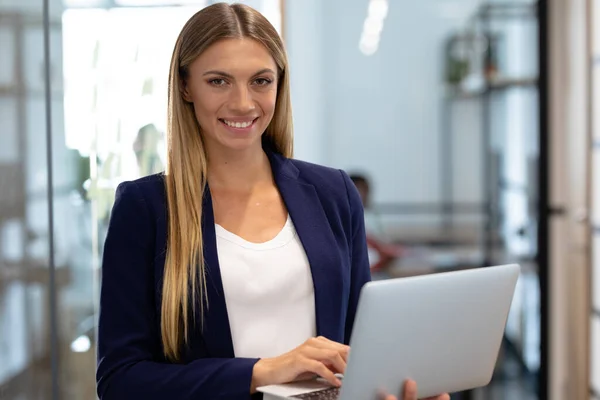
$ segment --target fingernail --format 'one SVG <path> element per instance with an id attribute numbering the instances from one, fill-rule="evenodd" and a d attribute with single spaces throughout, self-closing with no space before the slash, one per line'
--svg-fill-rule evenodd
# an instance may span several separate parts
<path id="1" fill-rule="evenodd" d="M 339 379 L 336 379 L 336 385 L 337 387 L 341 387 L 342 383 Z"/>

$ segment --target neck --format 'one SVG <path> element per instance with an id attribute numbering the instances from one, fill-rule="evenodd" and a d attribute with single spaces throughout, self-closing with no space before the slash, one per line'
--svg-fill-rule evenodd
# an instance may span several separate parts
<path id="1" fill-rule="evenodd" d="M 208 159 L 208 181 L 211 188 L 218 189 L 230 189 L 246 191 L 250 191 L 257 185 L 263 183 L 272 181 L 272 174 L 268 158 L 260 146 L 258 148 L 246 149 L 242 151 L 238 151 L 210 152 Z"/>

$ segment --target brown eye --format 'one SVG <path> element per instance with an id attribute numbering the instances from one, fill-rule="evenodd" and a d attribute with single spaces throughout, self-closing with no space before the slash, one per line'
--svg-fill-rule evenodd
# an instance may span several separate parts
<path id="1" fill-rule="evenodd" d="M 255 84 L 259 86 L 267 86 L 272 83 L 272 80 L 265 78 L 258 78 L 255 80 Z"/>
<path id="2" fill-rule="evenodd" d="M 218 87 L 223 86 L 227 83 L 226 82 L 224 79 L 220 78 L 216 78 L 208 81 L 210 85 L 216 86 Z"/>

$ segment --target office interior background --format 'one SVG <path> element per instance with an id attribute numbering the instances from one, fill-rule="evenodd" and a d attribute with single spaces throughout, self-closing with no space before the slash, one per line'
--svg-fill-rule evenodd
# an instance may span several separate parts
<path id="1" fill-rule="evenodd" d="M 290 58 L 296 158 L 341 168 L 369 179 L 371 194 L 366 217 L 380 239 L 401 248 L 400 255 L 372 273 L 376 280 L 519 262 L 522 269 L 494 376 L 489 387 L 452 395 L 456 399 L 600 399 L 600 83 L 600 5 L 597 0 L 404 0 L 242 0 L 262 12 L 283 36 Z M 211 0 L 0 0 L 0 400 L 91 399 L 95 397 L 95 334 L 102 249 L 116 186 L 121 182 L 163 170 L 165 162 L 165 133 L 168 65 L 176 36 L 187 19 Z"/>

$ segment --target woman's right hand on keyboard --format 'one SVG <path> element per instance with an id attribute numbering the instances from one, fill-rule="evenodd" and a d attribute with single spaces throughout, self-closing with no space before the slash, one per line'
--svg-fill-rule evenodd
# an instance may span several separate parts
<path id="1" fill-rule="evenodd" d="M 256 392 L 256 388 L 262 386 L 286 383 L 309 378 L 314 375 L 318 375 L 333 385 L 339 387 L 342 383 L 334 374 L 339 373 L 344 373 L 346 366 L 349 350 L 349 346 L 332 341 L 323 337 L 309 339 L 301 345 L 289 352 L 277 357 L 261 359 L 254 365 L 252 378 L 251 393 Z"/>

